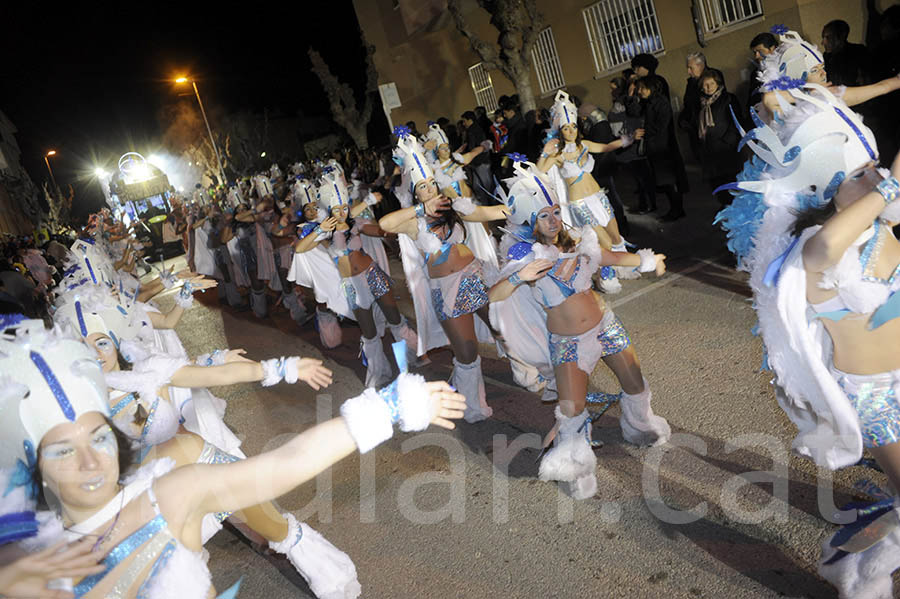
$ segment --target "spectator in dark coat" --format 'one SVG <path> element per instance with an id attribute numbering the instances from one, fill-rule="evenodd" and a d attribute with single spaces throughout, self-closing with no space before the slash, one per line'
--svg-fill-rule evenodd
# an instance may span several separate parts
<path id="1" fill-rule="evenodd" d="M 690 53 L 686 60 L 687 71 L 688 75 L 683 100 L 683 107 L 678 117 L 678 126 L 687 132 L 694 157 L 699 159 L 700 145 L 697 135 L 697 120 L 700 109 L 700 97 L 699 78 L 707 67 L 707 62 L 704 53 Z"/>
<path id="2" fill-rule="evenodd" d="M 442 117 L 437 120 L 437 123 L 445 133 L 447 135 L 450 148 L 455 151 L 462 143 L 456 129 L 446 117 Z"/>
<path id="3" fill-rule="evenodd" d="M 698 127 L 697 136 L 701 144 L 701 159 L 704 179 L 709 182 L 712 189 L 735 180 L 741 166 L 741 157 L 737 150 L 740 135 L 732 116 L 740 114 L 740 105 L 735 95 L 727 91 L 722 72 L 716 69 L 707 69 L 700 78 L 701 106 L 698 116 Z M 725 190 L 716 195 L 722 205 L 729 204 L 733 196 Z"/>
<path id="4" fill-rule="evenodd" d="M 651 54 L 641 53 L 633 57 L 631 61 L 631 67 L 639 78 L 646 78 L 651 77 L 656 78 L 660 81 L 662 94 L 666 99 L 670 99 L 670 92 L 668 83 L 662 76 L 655 74 L 659 64 L 658 59 Z"/>
<path id="5" fill-rule="evenodd" d="M 749 129 L 752 124 L 752 120 L 749 116 L 749 109 L 755 106 L 762 101 L 762 95 L 759 90 L 760 83 L 758 79 L 758 75 L 762 67 L 762 63 L 768 55 L 775 51 L 778 45 L 778 41 L 772 33 L 764 32 L 755 36 L 751 41 L 749 47 L 753 55 L 753 60 L 755 68 L 750 78 L 749 94 L 747 100 L 747 112 L 744 116 L 743 122 L 746 129 Z"/>
<path id="6" fill-rule="evenodd" d="M 687 182 L 682 159 L 675 135 L 673 113 L 668 99 L 664 94 L 659 77 L 645 77 L 638 80 L 637 89 L 642 100 L 644 111 L 644 126 L 635 133 L 635 140 L 643 140 L 644 151 L 649 161 L 653 184 L 650 193 L 655 206 L 655 191 L 659 190 L 665 193 L 669 201 L 669 211 L 660 219 L 667 222 L 676 220 L 685 216 L 683 205 L 683 192 L 687 191 Z"/>
<path id="7" fill-rule="evenodd" d="M 493 186 L 491 173 L 490 154 L 482 145 L 487 139 L 485 132 L 476 121 L 476 114 L 472 111 L 467 111 L 461 116 L 465 131 L 465 141 L 466 153 L 475 152 L 476 154 L 468 164 L 470 170 L 473 193 L 482 205 L 493 205 L 493 201 L 485 190 L 492 190 Z"/>
<path id="8" fill-rule="evenodd" d="M 842 20 L 833 20 L 826 24 L 822 31 L 822 42 L 824 49 L 824 62 L 829 82 L 835 85 L 857 86 L 864 85 L 870 82 L 869 67 L 871 61 L 868 51 L 864 45 L 847 42 L 850 31 L 850 27 L 848 23 Z"/>

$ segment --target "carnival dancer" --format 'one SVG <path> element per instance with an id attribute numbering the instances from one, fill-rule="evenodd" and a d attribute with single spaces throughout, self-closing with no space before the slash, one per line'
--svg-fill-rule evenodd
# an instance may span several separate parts
<path id="1" fill-rule="evenodd" d="M 20 464 L 27 476 L 15 481 L 31 490 L 32 480 L 58 510 L 44 521 L 44 531 L 38 537 L 52 542 L 89 537 L 103 556 L 104 571 L 74 581 L 73 593 L 78 597 L 143 596 L 153 599 L 183 598 L 204 599 L 214 593 L 202 549 L 201 522 L 207 513 L 233 512 L 274 499 L 310 479 L 357 448 L 365 453 L 392 436 L 395 421 L 406 431 L 423 430 L 431 423 L 453 429 L 452 419 L 460 417 L 464 400 L 444 383 L 426 383 L 421 376 L 403 373 L 393 385 L 379 392 L 371 389 L 343 404 L 340 417 L 309 429 L 275 450 L 243 461 L 192 465 L 174 469 L 172 459 L 160 459 L 143 468 L 127 481 L 119 482 L 128 463 L 128 447 L 121 445 L 109 420 L 102 372 L 87 346 L 45 330 L 39 321 L 26 321 L 0 339 L 0 361 L 6 377 L 0 395 L 0 409 L 11 416 L 0 421 L 4 443 L 0 456 L 0 468 Z M 302 379 L 328 384 L 332 374 L 317 360 L 306 360 L 296 374 Z M 351 599 L 359 596 L 360 588 L 312 590 L 326 599 Z M 289 538 L 304 542 L 318 535 L 312 529 L 298 524 Z"/>
<path id="2" fill-rule="evenodd" d="M 848 106 L 854 106 L 900 89 L 900 75 L 888 78 L 873 84 L 853 87 L 830 85 L 824 63 L 824 58 L 816 45 L 804 40 L 797 32 L 789 30 L 785 25 L 774 25 L 770 32 L 779 36 L 779 46 L 763 60 L 763 67 L 758 74 L 764 92 L 775 92 L 764 94 L 762 104 L 765 109 L 760 111 L 762 119 L 766 122 L 771 122 L 776 114 L 780 115 L 787 105 L 795 104 L 796 100 L 789 90 L 807 88 L 814 90 L 813 85 L 824 86 L 836 97 L 840 99 Z"/>
<path id="3" fill-rule="evenodd" d="M 566 225 L 576 228 L 589 226 L 595 229 L 602 248 L 618 252 L 626 252 L 626 243 L 620 233 L 614 213 L 604 190 L 600 188 L 591 174 L 595 163 L 591 153 L 603 153 L 630 146 L 634 139 L 629 134 L 624 134 L 614 141 L 607 144 L 582 139 L 577 120 L 577 110 L 566 92 L 558 90 L 551 112 L 552 120 L 550 134 L 553 138 L 547 142 L 537 163 L 538 168 L 544 172 L 555 171 L 563 181 L 565 185 L 557 185 L 557 193 L 561 199 L 563 219 Z M 601 273 L 601 289 L 609 293 L 617 293 L 622 289 L 614 270 L 605 268 Z M 623 274 L 632 274 L 623 270 Z"/>
<path id="4" fill-rule="evenodd" d="M 376 303 L 383 314 L 396 341 L 404 340 L 411 352 L 418 344 L 416 333 L 409 326 L 399 310 L 396 299 L 392 292 L 393 282 L 374 260 L 363 251 L 361 236 L 366 233 L 359 224 L 354 222 L 350 210 L 347 189 L 339 177 L 332 172 L 323 177 L 318 193 L 320 209 L 331 215 L 317 226 L 316 235 L 307 235 L 296 244 L 296 252 L 303 253 L 321 245 L 336 264 L 341 276 L 341 286 L 361 331 L 361 349 L 364 362 L 367 366 L 366 386 L 378 386 L 391 378 L 392 369 L 384 350 L 373 307 Z M 356 208 L 367 206 L 367 202 L 361 202 Z"/>
<path id="5" fill-rule="evenodd" d="M 315 323 L 323 347 L 327 349 L 338 347 L 342 341 L 342 334 L 338 317 L 353 319 L 355 318 L 340 285 L 341 277 L 336 265 L 322 248 L 317 246 L 305 252 L 297 252 L 298 243 L 306 236 L 314 233 L 317 227 L 327 218 L 327 214 L 319 208 L 317 188 L 306 180 L 298 182 L 300 188 L 295 195 L 300 198 L 299 222 L 296 233 L 297 238 L 293 244 L 294 252 L 291 265 L 287 275 L 287 280 L 302 288 L 311 290 L 316 302 Z M 294 292 L 300 298 L 300 292 Z"/>
<path id="6" fill-rule="evenodd" d="M 824 467 L 835 469 L 859 463 L 864 448 L 871 452 L 895 490 L 900 489 L 900 319 L 900 245 L 890 229 L 900 218 L 900 159 L 895 159 L 891 172 L 877 169 L 878 153 L 875 138 L 859 117 L 827 87 L 791 76 L 793 84 L 774 74 L 794 69 L 794 61 L 810 63 L 817 51 L 798 37 L 780 45 L 777 58 L 787 67 L 765 70 L 776 78 L 762 83 L 791 97 L 791 102 L 776 100 L 782 114 L 768 126 L 756 117 L 756 128 L 741 135 L 754 154 L 735 183 L 724 187 L 736 194 L 732 204 L 716 217 L 728 232 L 729 248 L 737 255 L 739 267 L 748 271 L 768 365 L 774 370 L 778 403 L 799 429 L 792 448 Z M 900 566 L 900 521 L 896 497 L 878 503 L 854 510 L 855 521 L 824 541 L 819 573 L 837 587 L 843 599 L 892 597 L 891 573 Z"/>
<path id="7" fill-rule="evenodd" d="M 430 150 L 432 155 L 431 165 L 441 194 L 453 202 L 458 200 L 459 205 L 474 205 L 474 195 L 468 184 L 462 164 L 453 159 L 448 137 L 438 124 L 432 123 L 425 135 L 426 140 L 425 149 Z M 488 277 L 496 276 L 499 269 L 496 242 L 486 229 L 486 223 L 463 221 L 463 225 L 466 231 L 466 244 L 489 272 Z"/>
<path id="8" fill-rule="evenodd" d="M 660 445 L 669 439 L 670 429 L 666 420 L 652 412 L 650 387 L 643 375 L 635 350 L 622 323 L 592 289 L 592 276 L 602 265 L 614 265 L 662 275 L 665 271 L 665 256 L 644 248 L 635 254 L 600 248 L 594 227 L 587 225 L 574 232 L 565 231 L 561 207 L 549 178 L 531 163 L 517 161 L 507 198 L 511 229 L 503 246 L 510 246 L 500 280 L 491 288 L 489 296 L 492 304 L 506 300 L 515 293 L 524 292 L 546 312 L 546 334 L 536 340 L 533 334 L 520 332 L 522 328 L 538 326 L 534 321 L 526 322 L 513 310 L 498 307 L 491 315 L 506 311 L 497 321 L 506 342 L 513 350 L 516 346 L 549 343 L 549 347 L 539 347 L 552 365 L 535 365 L 554 379 L 560 402 L 555 410 L 558 429 L 556 445 L 542 458 L 539 473 L 541 480 L 558 480 L 575 499 L 586 499 L 597 493 L 596 460 L 590 445 L 591 422 L 586 406 L 587 387 L 590 375 L 601 358 L 612 371 L 623 388 L 620 423 L 625 440 L 638 445 Z"/>
<path id="9" fill-rule="evenodd" d="M 415 205 L 395 211 L 383 217 L 378 223 L 385 231 L 407 235 L 424 258 L 424 268 L 412 274 L 420 279 L 408 279 L 414 301 L 422 302 L 421 289 L 416 281 L 426 278 L 431 297 L 432 311 L 422 310 L 421 303 L 416 308 L 419 335 L 427 334 L 424 350 L 451 344 L 454 354 L 451 384 L 466 397 L 467 406 L 465 418 L 469 423 L 489 418 L 493 413 L 486 401 L 478 345 L 479 337 L 490 339 L 487 326 L 483 326 L 481 335 L 476 335 L 476 312 L 485 325 L 489 325 L 487 287 L 482 272 L 482 265 L 463 242 L 465 235 L 461 221 L 485 222 L 504 219 L 508 211 L 505 206 L 477 206 L 457 199 L 454 203 L 440 193 L 431 168 L 424 157 L 422 149 L 411 135 L 401 130 L 397 144 L 414 195 Z M 428 322 L 436 317 L 444 335 Z M 424 352 L 420 345 L 419 354 Z"/>

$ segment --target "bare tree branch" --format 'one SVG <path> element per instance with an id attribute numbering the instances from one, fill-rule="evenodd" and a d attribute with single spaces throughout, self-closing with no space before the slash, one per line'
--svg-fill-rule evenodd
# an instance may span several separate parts
<path id="1" fill-rule="evenodd" d="M 523 111 L 535 109 L 534 94 L 531 85 L 531 53 L 538 36 L 545 26 L 544 19 L 537 9 L 536 0 L 477 0 L 478 5 L 490 15 L 490 23 L 499 32 L 496 45 L 486 43 L 474 33 L 470 25 L 462 13 L 461 0 L 448 0 L 448 10 L 454 18 L 457 29 L 469 42 L 473 50 L 481 57 L 483 68 L 487 70 L 499 70 L 515 85 Z"/>

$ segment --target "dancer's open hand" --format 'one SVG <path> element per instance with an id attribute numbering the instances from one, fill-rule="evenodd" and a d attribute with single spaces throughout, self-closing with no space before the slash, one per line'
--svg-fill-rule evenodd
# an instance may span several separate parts
<path id="1" fill-rule="evenodd" d="M 226 351 L 224 362 L 226 363 L 241 362 L 254 362 L 243 355 L 246 354 L 246 350 L 242 349 L 231 349 Z"/>
<path id="2" fill-rule="evenodd" d="M 433 217 L 437 216 L 442 212 L 452 209 L 451 201 L 443 195 L 439 195 L 424 202 L 426 214 Z"/>
<path id="3" fill-rule="evenodd" d="M 530 282 L 542 278 L 553 267 L 554 263 L 553 261 L 546 259 L 537 259 L 524 266 L 519 272 L 519 276 L 521 280 Z"/>
<path id="4" fill-rule="evenodd" d="M 431 409 L 432 416 L 431 423 L 447 429 L 455 429 L 455 424 L 451 421 L 462 418 L 466 405 L 464 396 L 454 391 L 450 385 L 443 381 L 427 382 L 425 386 L 429 394 L 429 400 L 432 404 Z"/>
<path id="5" fill-rule="evenodd" d="M 329 217 L 322 222 L 320 226 L 322 230 L 330 232 L 335 230 L 338 223 L 337 219 L 333 217 Z"/>
<path id="6" fill-rule="evenodd" d="M 192 291 L 196 291 L 203 290 L 211 288 L 216 287 L 218 283 L 215 279 L 208 278 L 202 275 L 198 275 L 187 280 L 192 285 Z"/>
<path id="7" fill-rule="evenodd" d="M 314 390 L 330 386 L 332 383 L 332 371 L 323 365 L 322 360 L 310 358 L 300 358 L 297 364 L 298 379 L 304 381 Z"/>
<path id="8" fill-rule="evenodd" d="M 102 556 L 91 551 L 93 544 L 90 539 L 85 538 L 67 546 L 63 541 L 43 551 L 27 555 L 9 564 L 0 567 L 0 595 L 11 597 L 26 597 L 40 599 L 58 599 L 74 597 L 70 592 L 46 589 L 48 582 L 58 578 L 71 578 L 76 579 L 101 572 L 106 568 L 102 564 L 98 565 L 98 561 Z"/>

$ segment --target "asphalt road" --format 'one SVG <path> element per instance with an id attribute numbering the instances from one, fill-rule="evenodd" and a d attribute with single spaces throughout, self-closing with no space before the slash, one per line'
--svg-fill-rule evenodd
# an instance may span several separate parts
<path id="1" fill-rule="evenodd" d="M 599 491 L 595 499 L 577 503 L 558 493 L 556 485 L 538 481 L 535 441 L 553 425 L 552 407 L 513 385 L 507 363 L 484 345 L 484 373 L 494 418 L 471 426 L 462 421 L 454 432 L 435 428 L 416 436 L 400 434 L 364 457 L 349 457 L 319 479 L 278 500 L 279 506 L 308 522 L 354 559 L 365 598 L 596 598 L 686 598 L 836 597 L 834 590 L 814 573 L 821 540 L 836 527 L 824 519 L 817 500 L 832 498 L 840 506 L 859 494 L 853 488 L 862 478 L 884 483 L 879 474 L 859 466 L 819 476 L 811 462 L 789 455 L 794 428 L 776 404 L 768 373 L 760 372 L 761 343 L 749 333 L 755 321 L 744 276 L 728 265 L 723 234 L 710 225 L 716 206 L 702 188 L 685 199 L 689 217 L 661 227 L 652 216 L 632 217 L 631 242 L 668 254 L 669 273 L 661 278 L 625 282 L 621 294 L 607 297 L 630 333 L 653 391 L 653 409 L 671 423 L 674 441 L 664 450 L 639 449 L 624 442 L 618 425 L 619 407 L 612 407 L 594 427 L 594 438 L 605 442 L 597 451 Z M 319 410 L 331 416 L 342 400 L 360 393 L 365 371 L 357 359 L 359 330 L 345 322 L 343 346 L 325 354 L 311 324 L 300 330 L 283 310 L 264 320 L 220 306 L 213 291 L 187 312 L 177 330 L 191 356 L 219 347 L 243 348 L 256 360 L 286 355 L 320 356 L 335 373 L 330 403 L 320 396 Z M 249 456 L 273 447 L 316 422 L 317 396 L 309 387 L 282 385 L 265 389 L 253 384 L 213 390 L 229 402 L 226 418 Z M 225 530 L 208 543 L 213 581 L 221 591 L 243 575 L 242 599 L 312 596 L 308 589 Z M 446 350 L 432 353 L 432 364 L 419 371 L 431 380 L 449 378 L 451 354 Z M 592 376 L 593 389 L 617 391 L 616 382 L 601 364 Z M 399 264 L 393 266 L 405 313 L 411 314 Z M 167 307 L 172 299 L 163 295 L 158 302 Z"/>

